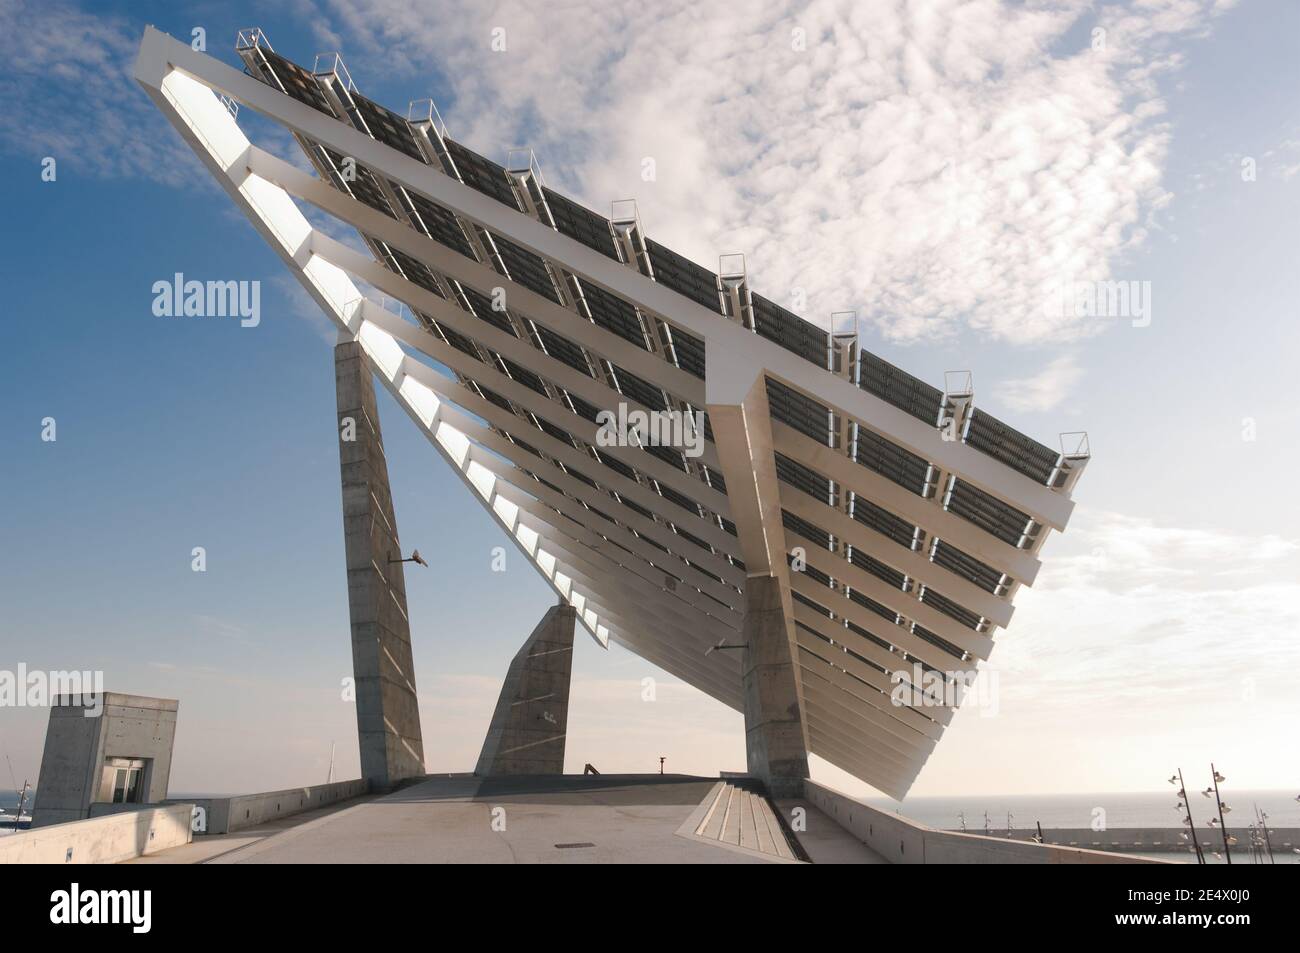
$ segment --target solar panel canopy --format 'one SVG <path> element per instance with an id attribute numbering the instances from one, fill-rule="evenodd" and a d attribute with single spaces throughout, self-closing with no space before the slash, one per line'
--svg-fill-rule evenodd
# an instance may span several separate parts
<path id="1" fill-rule="evenodd" d="M 326 314 L 361 343 L 382 382 L 480 503 L 602 646 L 615 642 L 736 710 L 743 705 L 740 653 L 714 649 L 741 641 L 747 577 L 762 574 L 780 580 L 809 751 L 896 798 L 906 792 L 953 716 L 954 702 L 899 703 L 895 687 L 923 671 L 951 683 L 976 671 L 1011 618 L 1015 592 L 1034 581 L 1047 531 L 1064 529 L 1071 510 L 1070 492 L 1088 458 L 1086 443 L 1058 453 L 975 407 L 970 387 L 930 385 L 861 348 L 855 330 L 835 335 L 753 291 L 739 258 L 727 256 L 713 272 L 646 236 L 632 203 L 615 202 L 608 217 L 546 186 L 530 152 L 511 152 L 502 165 L 452 138 L 429 103 L 398 113 L 360 94 L 338 56 L 319 57 L 310 69 L 276 52 L 259 30 L 239 34 L 240 72 L 151 28 L 143 42 L 135 76 Z M 236 103 L 280 124 L 294 136 L 312 171 L 256 146 L 242 130 Z M 367 254 L 311 225 L 304 205 L 356 228 Z M 673 440 L 620 424 L 637 414 L 686 426 Z"/>

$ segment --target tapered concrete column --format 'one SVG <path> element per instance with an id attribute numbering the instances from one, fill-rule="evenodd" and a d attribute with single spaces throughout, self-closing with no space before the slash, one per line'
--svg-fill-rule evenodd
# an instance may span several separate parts
<path id="1" fill-rule="evenodd" d="M 509 666 L 475 772 L 479 776 L 563 773 L 576 610 L 567 603 L 549 609 L 514 658 Z"/>
<path id="2" fill-rule="evenodd" d="M 743 631 L 742 669 L 747 762 L 748 772 L 764 781 L 773 797 L 803 796 L 803 780 L 809 776 L 806 737 L 800 704 L 796 668 L 786 615 L 778 580 L 771 576 L 751 576 L 746 579 Z"/>
<path id="3" fill-rule="evenodd" d="M 425 775 L 421 729 L 415 685 L 403 569 L 401 549 L 397 533 L 371 369 L 359 343 L 347 340 L 335 348 L 335 363 L 344 528 L 361 773 L 377 790 L 389 789 L 402 780 Z"/>
<path id="4" fill-rule="evenodd" d="M 730 354 L 708 353 L 707 408 L 728 493 L 728 500 L 747 571 L 743 625 L 742 672 L 748 772 L 764 781 L 773 797 L 803 796 L 803 780 L 808 777 L 807 739 L 802 710 L 783 522 L 764 374 Z"/>

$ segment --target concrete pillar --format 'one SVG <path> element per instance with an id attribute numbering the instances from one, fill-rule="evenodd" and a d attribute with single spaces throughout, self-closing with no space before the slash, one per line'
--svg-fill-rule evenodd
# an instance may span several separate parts
<path id="1" fill-rule="evenodd" d="M 344 341 L 335 348 L 335 364 L 344 529 L 361 772 L 375 790 L 385 790 L 408 778 L 425 776 L 425 769 L 403 573 L 402 553 L 398 537 L 378 416 L 371 367 L 358 342 Z"/>
<path id="2" fill-rule="evenodd" d="M 576 610 L 566 603 L 549 609 L 514 658 L 509 666 L 475 771 L 478 776 L 563 774 Z"/>
<path id="3" fill-rule="evenodd" d="M 803 779 L 808 778 L 807 744 L 799 700 L 796 665 L 779 580 L 773 576 L 750 576 L 746 579 L 743 627 L 742 673 L 748 773 L 764 781 L 772 797 L 803 797 Z"/>

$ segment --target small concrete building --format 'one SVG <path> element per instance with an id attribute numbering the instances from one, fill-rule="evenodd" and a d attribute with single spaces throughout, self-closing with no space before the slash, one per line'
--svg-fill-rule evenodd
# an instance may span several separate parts
<path id="1" fill-rule="evenodd" d="M 59 696 L 51 708 L 38 784 L 32 824 L 33 828 L 88 818 L 93 804 L 157 803 L 166 799 L 179 701 L 107 692 L 97 696 Z"/>

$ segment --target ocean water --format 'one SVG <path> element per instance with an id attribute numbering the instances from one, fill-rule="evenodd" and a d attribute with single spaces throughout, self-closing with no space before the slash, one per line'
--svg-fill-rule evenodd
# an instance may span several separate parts
<path id="1" fill-rule="evenodd" d="M 977 795 L 950 797 L 909 797 L 900 803 L 886 798 L 866 798 L 865 802 L 881 810 L 894 812 L 934 828 L 959 830 L 959 815 L 964 812 L 967 829 L 975 834 L 983 831 L 986 811 L 991 829 L 1006 830 L 1008 811 L 1013 815 L 1013 828 L 1030 828 L 1040 822 L 1043 828 L 1090 828 L 1096 808 L 1104 810 L 1106 828 L 1162 827 L 1181 828 L 1181 814 L 1174 808 L 1179 799 L 1172 785 L 1167 792 L 1071 794 L 1057 795 Z M 1294 800 L 1299 791 L 1237 791 L 1222 786 L 1219 795 L 1232 810 L 1224 817 L 1229 828 L 1247 827 L 1254 822 L 1256 806 L 1268 814 L 1269 827 L 1300 827 L 1300 801 Z M 1192 819 L 1199 830 L 1207 829 L 1210 816 L 1217 816 L 1213 797 L 1203 797 L 1199 791 L 1189 791 Z"/>

